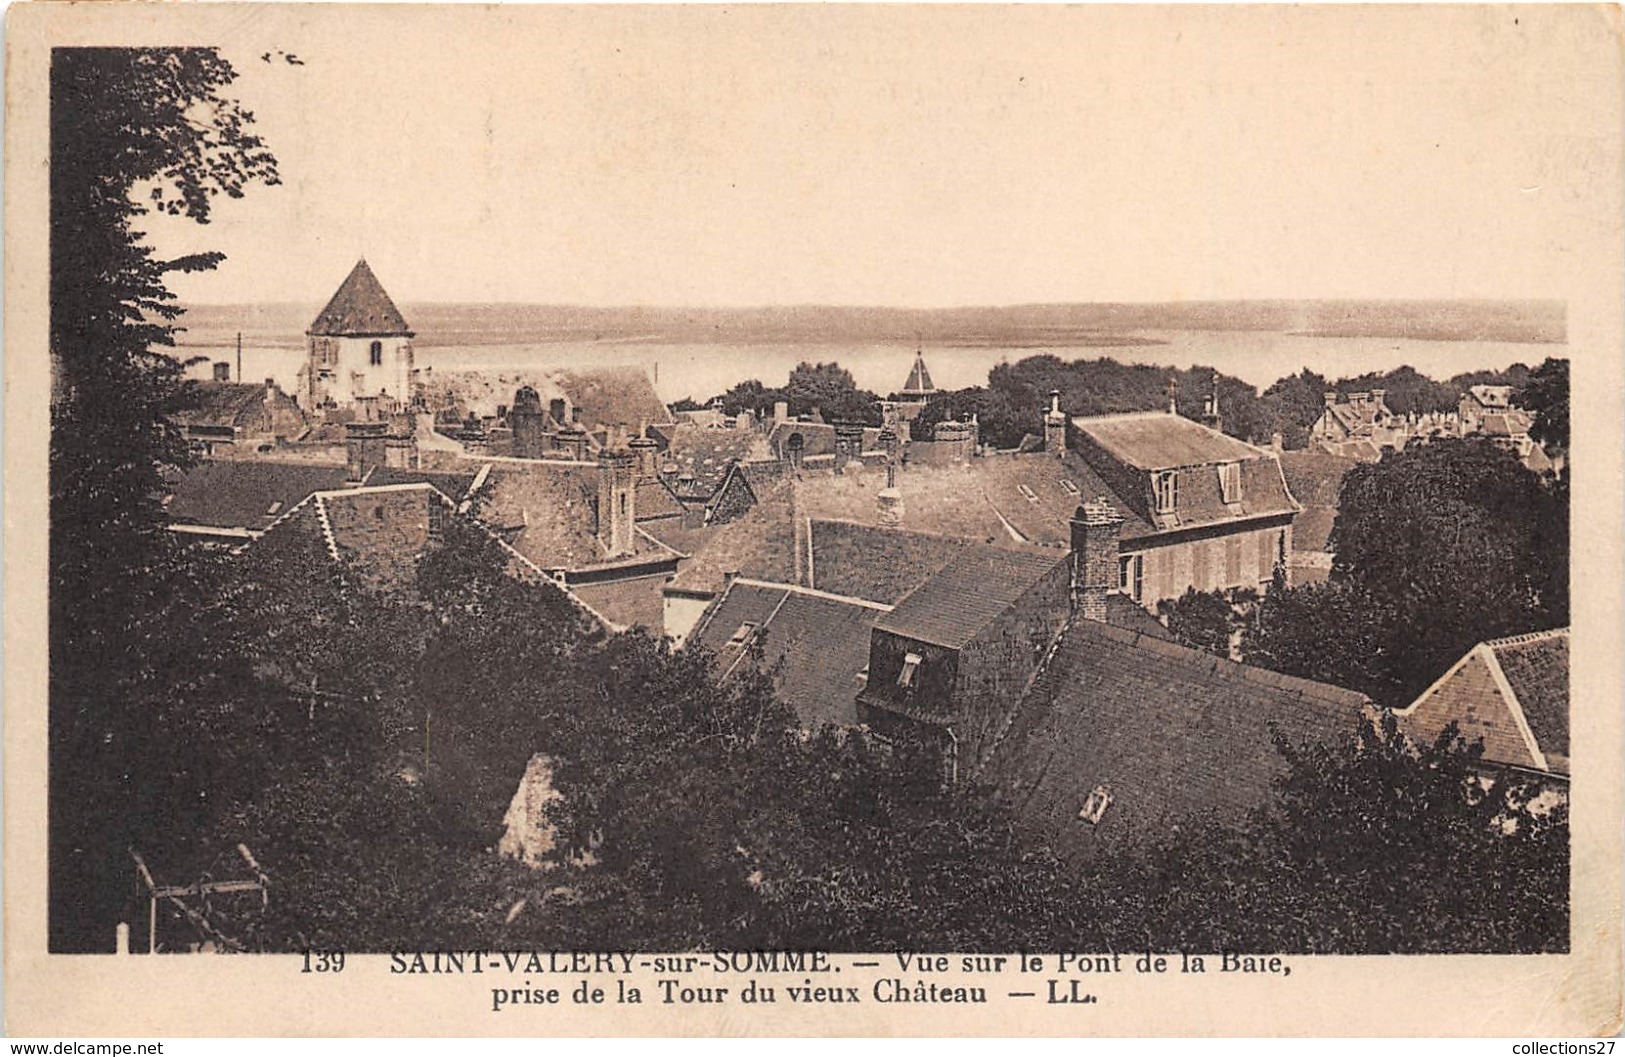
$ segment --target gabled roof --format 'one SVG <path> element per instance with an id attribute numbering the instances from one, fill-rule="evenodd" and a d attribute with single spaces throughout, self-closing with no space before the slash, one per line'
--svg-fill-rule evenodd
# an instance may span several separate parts
<path id="1" fill-rule="evenodd" d="M 1507 385 L 1493 385 L 1482 384 L 1470 386 L 1468 395 L 1482 407 L 1488 409 L 1506 410 L 1511 406 L 1511 398 L 1515 388 Z"/>
<path id="2" fill-rule="evenodd" d="M 1070 560 L 1067 553 L 1058 551 L 1038 552 L 973 545 L 898 603 L 895 609 L 876 623 L 876 628 L 902 637 L 951 648 L 962 647 L 996 619 L 1034 585 Z"/>
<path id="3" fill-rule="evenodd" d="M 256 539 L 250 540 L 234 552 L 251 556 L 281 547 L 307 548 L 356 573 L 364 584 L 394 590 L 415 570 L 417 562 L 432 543 L 435 516 L 456 517 L 458 504 L 431 483 L 419 482 L 313 492 L 279 517 Z M 469 520 L 508 555 L 507 573 L 517 579 L 558 592 L 585 617 L 613 632 L 624 629 L 543 571 L 479 521 Z M 378 502 L 382 497 L 421 500 L 425 516 L 419 552 L 407 550 L 417 537 L 412 531 L 379 533 L 373 524 L 397 518 L 402 507 Z M 414 520 L 418 507 L 410 505 Z"/>
<path id="4" fill-rule="evenodd" d="M 1286 768 L 1271 739 L 1277 731 L 1292 743 L 1328 741 L 1352 733 L 1369 702 L 1364 695 L 1240 664 L 1188 647 L 1097 622 L 1075 619 L 1064 631 L 984 769 L 1016 811 L 1020 825 L 1040 835 L 1062 854 L 1088 855 L 1097 842 L 1166 835 L 1169 828 L 1203 815 L 1236 822 L 1269 799 L 1272 780 Z M 1095 788 L 1104 786 L 1112 801 L 1096 825 L 1079 819 L 1079 811 Z"/>
<path id="5" fill-rule="evenodd" d="M 1095 441 L 1101 448 L 1126 465 L 1141 470 L 1155 470 L 1256 459 L 1264 454 L 1261 450 L 1182 416 L 1160 412 L 1136 412 L 1120 414 L 1073 418 L 1075 428 Z"/>
<path id="6" fill-rule="evenodd" d="M 1356 464 L 1355 460 L 1322 452 L 1294 451 L 1281 453 L 1278 457 L 1285 480 L 1292 496 L 1304 509 L 1293 522 L 1293 551 L 1326 552 L 1330 533 L 1336 518 L 1343 478 Z"/>
<path id="7" fill-rule="evenodd" d="M 197 381 L 190 384 L 191 399 L 186 406 L 176 411 L 170 416 L 176 423 L 184 425 L 212 425 L 233 426 L 262 407 L 266 397 L 266 385 L 217 381 Z"/>
<path id="8" fill-rule="evenodd" d="M 582 570 L 625 563 L 655 552 L 670 554 L 663 545 L 634 532 L 635 554 L 612 560 L 597 536 L 598 468 L 596 464 L 537 460 L 510 460 L 494 464 L 480 493 L 484 498 L 481 519 L 504 535 L 515 549 L 542 569 Z"/>
<path id="9" fill-rule="evenodd" d="M 898 602 L 967 550 L 971 543 L 966 539 L 844 521 L 811 519 L 808 526 L 814 585 L 837 594 L 890 604 Z"/>
<path id="10" fill-rule="evenodd" d="M 755 487 L 758 503 L 738 519 L 678 536 L 650 527 L 660 538 L 692 556 L 683 563 L 670 586 L 682 590 L 711 593 L 721 591 L 726 573 L 779 582 L 795 582 L 798 568 L 789 482 L 766 482 Z"/>
<path id="11" fill-rule="evenodd" d="M 896 480 L 905 509 L 902 527 L 1003 546 L 1041 545 L 1067 548 L 1070 544 L 1070 518 L 1082 501 L 1103 496 L 1125 519 L 1120 535 L 1127 540 L 1157 531 L 1074 452 L 1059 460 L 1053 455 L 1033 453 L 977 457 L 952 465 L 908 464 Z M 877 494 L 886 481 L 884 468 L 852 464 L 843 475 L 809 473 L 795 484 L 798 509 L 808 517 L 873 524 L 879 521 Z"/>
<path id="12" fill-rule="evenodd" d="M 308 334 L 321 336 L 414 336 L 406 322 L 363 258 L 357 264 L 310 326 Z"/>
<path id="13" fill-rule="evenodd" d="M 935 389 L 923 359 L 923 354 L 917 351 L 916 357 L 905 383 L 900 392 L 911 395 L 922 395 L 933 393 Z"/>
<path id="14" fill-rule="evenodd" d="M 717 653 L 719 671 L 728 675 L 749 662 L 753 646 L 762 649 L 762 670 L 773 673 L 778 698 L 793 709 L 803 725 L 813 729 L 827 722 L 847 726 L 856 722 L 855 696 L 864 683 L 861 674 L 868 664 L 871 629 L 888 607 L 790 585 L 736 579 L 709 612 L 690 640 Z"/>
<path id="15" fill-rule="evenodd" d="M 172 523 L 261 531 L 313 492 L 343 488 L 348 474 L 344 465 L 305 462 L 240 459 L 236 460 L 204 460 L 182 474 L 169 475 L 170 497 L 166 513 Z"/>
<path id="16" fill-rule="evenodd" d="M 1475 646 L 1409 706 L 1397 712 L 1405 732 L 1415 739 L 1431 741 L 1452 721 L 1467 741 L 1483 740 L 1485 761 L 1567 775 L 1569 748 L 1568 631 L 1564 628 L 1490 641 Z"/>
<path id="17" fill-rule="evenodd" d="M 765 438 L 754 430 L 717 429 L 690 424 L 680 424 L 671 432 L 670 447 L 660 457 L 661 464 L 674 466 L 676 474 L 667 475 L 670 485 L 682 499 L 702 501 L 710 498 L 723 483 L 733 463 L 769 458 L 770 450 Z"/>

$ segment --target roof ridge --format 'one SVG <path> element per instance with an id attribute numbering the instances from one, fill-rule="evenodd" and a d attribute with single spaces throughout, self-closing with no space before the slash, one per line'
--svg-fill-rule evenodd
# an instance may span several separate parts
<path id="1" fill-rule="evenodd" d="M 1355 699 L 1368 703 L 1369 698 L 1359 692 L 1229 659 L 1191 646 L 1102 622 L 1086 621 L 1089 630 L 1133 647 L 1143 648 L 1160 654 L 1166 658 L 1223 678 L 1236 678 L 1306 697 L 1342 703 Z M 1072 625 L 1080 624 L 1081 620 L 1073 620 Z"/>
<path id="2" fill-rule="evenodd" d="M 877 602 L 855 596 L 838 594 L 800 585 L 774 581 L 761 580 L 749 577 L 735 576 L 731 584 L 776 589 L 785 589 L 793 593 L 808 597 L 845 603 L 886 612 L 894 610 L 895 606 Z"/>
<path id="3" fill-rule="evenodd" d="M 1518 634 L 1485 641 L 1480 644 L 1493 649 L 1504 646 L 1519 645 L 1560 636 L 1568 636 L 1570 629 L 1568 625 L 1562 627 Z"/>

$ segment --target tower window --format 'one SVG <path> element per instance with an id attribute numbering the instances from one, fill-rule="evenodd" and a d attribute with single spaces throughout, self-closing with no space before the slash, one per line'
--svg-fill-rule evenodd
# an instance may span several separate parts
<path id="1" fill-rule="evenodd" d="M 370 364 L 373 366 L 378 366 L 382 364 L 383 354 L 383 347 L 381 341 L 371 341 L 370 348 Z"/>

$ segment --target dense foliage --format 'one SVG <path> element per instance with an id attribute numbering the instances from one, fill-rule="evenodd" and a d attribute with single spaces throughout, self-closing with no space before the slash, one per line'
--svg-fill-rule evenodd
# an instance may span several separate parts
<path id="1" fill-rule="evenodd" d="M 1245 640 L 1244 654 L 1253 663 L 1367 692 L 1380 703 L 1401 708 L 1479 641 L 1568 624 L 1568 501 L 1566 480 L 1544 480 L 1528 472 L 1511 453 L 1484 439 L 1436 440 L 1351 469 L 1343 481 L 1339 509 L 1330 542 L 1335 558 L 1329 583 L 1269 592 Z"/>
<path id="2" fill-rule="evenodd" d="M 218 253 L 167 260 L 156 258 L 134 225 L 150 208 L 206 223 L 215 196 L 239 197 L 252 182 L 277 182 L 275 160 L 248 130 L 252 117 L 220 93 L 234 78 L 233 68 L 211 49 L 66 48 L 53 51 L 50 79 L 50 349 L 53 371 L 50 464 L 50 796 L 52 943 L 68 949 L 103 939 L 84 935 L 82 923 L 100 920 L 112 877 L 128 870 L 125 846 L 170 830 L 164 821 L 187 810 L 163 794 L 162 692 L 158 684 L 168 663 L 184 654 L 198 631 L 178 615 L 196 607 L 195 570 L 177 563 L 160 505 L 163 470 L 186 463 L 186 449 L 166 418 L 189 398 L 178 363 L 164 354 L 179 312 L 163 282 L 168 273 L 214 268 Z"/>
<path id="3" fill-rule="evenodd" d="M 737 384 L 719 397 L 722 413 L 733 416 L 747 411 L 763 419 L 772 414 L 776 402 L 785 401 L 791 416 L 811 415 L 815 413 L 825 422 L 848 422 L 876 426 L 881 422 L 880 398 L 870 391 L 858 389 L 849 371 L 835 363 L 802 363 L 792 370 L 784 388 L 770 388 L 754 378 Z"/>

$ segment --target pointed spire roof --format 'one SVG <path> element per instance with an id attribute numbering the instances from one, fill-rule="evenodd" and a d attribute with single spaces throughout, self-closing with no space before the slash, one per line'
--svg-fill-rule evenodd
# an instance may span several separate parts
<path id="1" fill-rule="evenodd" d="M 936 391 L 924 362 L 922 353 L 917 351 L 915 361 L 901 392 L 909 394 L 928 394 Z"/>
<path id="2" fill-rule="evenodd" d="M 309 329 L 308 334 L 327 336 L 414 336 L 406 322 L 364 259 L 360 259 Z"/>

